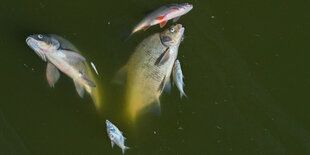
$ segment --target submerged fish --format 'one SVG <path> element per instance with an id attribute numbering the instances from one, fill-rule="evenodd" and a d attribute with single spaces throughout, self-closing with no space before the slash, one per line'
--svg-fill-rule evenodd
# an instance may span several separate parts
<path id="1" fill-rule="evenodd" d="M 84 93 L 84 87 L 91 94 L 91 88 L 96 86 L 93 81 L 90 80 L 87 74 L 85 64 L 83 63 L 86 59 L 81 55 L 74 51 L 62 48 L 61 43 L 57 38 L 50 35 L 34 34 L 36 35 L 31 35 L 27 37 L 26 42 L 35 52 L 37 54 L 42 58 L 42 60 L 48 63 L 46 71 L 47 81 L 52 88 L 58 80 L 60 76 L 58 69 L 73 79 L 76 89 L 80 97 L 83 97 Z"/>
<path id="2" fill-rule="evenodd" d="M 155 101 L 160 105 L 159 98 L 165 86 L 168 90 L 170 87 L 170 77 L 174 63 L 177 57 L 178 51 L 179 46 L 185 29 L 181 24 L 177 24 L 167 29 L 160 33 L 156 33 L 143 40 L 136 48 L 135 51 L 130 58 L 127 64 L 120 70 L 118 74 L 118 78 L 123 75 L 127 75 L 126 97 L 127 105 L 129 109 L 130 114 L 134 118 L 137 112 L 149 105 Z"/>
<path id="3" fill-rule="evenodd" d="M 173 22 L 175 22 L 183 15 L 189 12 L 193 7 L 191 4 L 185 3 L 179 3 L 177 4 L 170 4 L 160 7 L 151 13 L 146 16 L 142 21 L 135 26 L 130 35 L 142 29 L 145 30 L 146 30 L 151 26 L 158 24 L 160 24 L 160 27 L 164 27 L 169 19 L 174 19 Z"/>
<path id="4" fill-rule="evenodd" d="M 183 95 L 184 96 L 187 97 L 187 95 L 185 94 L 183 89 L 184 85 L 183 79 L 184 77 L 182 72 L 181 67 L 179 60 L 176 60 L 174 64 L 173 71 L 173 78 L 174 82 L 179 90 L 180 92 L 181 99 Z"/>
<path id="5" fill-rule="evenodd" d="M 122 153 L 124 154 L 127 149 L 131 149 L 130 148 L 124 145 L 124 143 L 126 139 L 122 134 L 122 132 L 113 124 L 108 120 L 106 120 L 106 124 L 107 130 L 108 135 L 111 141 L 112 148 L 113 148 L 115 143 L 117 145 L 122 149 Z"/>

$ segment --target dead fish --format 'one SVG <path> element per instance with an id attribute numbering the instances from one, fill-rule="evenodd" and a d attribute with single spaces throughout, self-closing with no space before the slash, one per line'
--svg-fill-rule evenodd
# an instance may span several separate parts
<path id="1" fill-rule="evenodd" d="M 179 90 L 180 91 L 180 95 L 181 99 L 183 95 L 184 96 L 187 97 L 187 95 L 185 94 L 183 89 L 184 85 L 183 79 L 184 77 L 182 72 L 181 67 L 179 60 L 176 60 L 174 64 L 173 71 L 173 78 L 174 82 Z"/>
<path id="2" fill-rule="evenodd" d="M 34 34 L 36 35 L 31 35 L 27 37 L 26 42 L 35 52 L 37 54 L 42 58 L 42 60 L 48 63 L 46 71 L 47 81 L 52 88 L 58 80 L 60 76 L 59 70 L 61 71 L 73 79 L 76 89 L 80 97 L 83 97 L 84 93 L 84 88 L 89 91 L 93 87 L 97 87 L 88 77 L 86 73 L 86 68 L 83 62 L 86 60 L 83 56 L 76 52 L 71 50 L 63 49 L 59 40 L 54 37 L 50 35 Z"/>
<path id="3" fill-rule="evenodd" d="M 159 98 L 164 88 L 170 90 L 170 76 L 172 71 L 173 65 L 177 57 L 178 51 L 179 46 L 185 29 L 181 24 L 177 24 L 167 29 L 160 33 L 156 33 L 150 36 L 145 39 L 136 47 L 135 51 L 130 58 L 127 64 L 119 71 L 118 76 L 119 80 L 117 81 L 122 81 L 122 76 L 126 76 L 126 99 L 130 114 L 134 118 L 137 112 L 149 105 L 155 101 L 160 105 Z"/>
<path id="4" fill-rule="evenodd" d="M 115 143 L 117 145 L 122 149 L 122 153 L 124 154 L 127 149 L 131 149 L 130 148 L 124 145 L 124 143 L 126 139 L 122 134 L 122 132 L 113 124 L 108 120 L 106 120 L 106 124 L 107 130 L 108 135 L 111 141 L 112 148 L 113 148 Z"/>
<path id="5" fill-rule="evenodd" d="M 92 61 L 91 64 L 91 65 L 94 70 L 95 71 L 98 76 L 99 74 L 97 70 L 96 67 Z"/>
<path id="6" fill-rule="evenodd" d="M 142 29 L 145 31 L 146 30 L 151 26 L 158 24 L 160 24 L 160 27 L 164 27 L 169 19 L 174 19 L 173 22 L 175 22 L 183 15 L 189 12 L 193 7 L 193 5 L 186 3 L 179 3 L 177 4 L 170 4 L 162 6 L 157 9 L 149 14 L 139 23 L 134 27 L 130 35 Z"/>

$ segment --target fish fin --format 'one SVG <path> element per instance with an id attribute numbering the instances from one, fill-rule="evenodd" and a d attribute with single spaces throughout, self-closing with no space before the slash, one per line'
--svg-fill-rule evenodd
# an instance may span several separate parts
<path id="1" fill-rule="evenodd" d="M 124 66 L 117 72 L 112 81 L 112 83 L 119 84 L 124 84 L 126 81 L 127 68 L 128 68 L 126 64 L 125 66 Z"/>
<path id="2" fill-rule="evenodd" d="M 181 16 L 174 18 L 173 21 L 174 23 L 178 21 L 179 20 Z"/>
<path id="3" fill-rule="evenodd" d="M 144 26 L 143 29 L 145 31 L 150 28 L 149 24 L 148 26 Z"/>
<path id="4" fill-rule="evenodd" d="M 182 99 L 183 96 L 187 98 L 189 97 L 184 93 L 186 92 L 183 91 L 181 92 L 180 93 L 180 98 Z"/>
<path id="5" fill-rule="evenodd" d="M 159 94 L 161 94 L 165 86 L 165 82 L 166 76 L 164 76 L 164 77 L 160 84 L 158 88 Z M 158 99 L 159 97 L 161 95 L 158 95 Z M 158 101 L 159 103 L 159 98 Z"/>
<path id="6" fill-rule="evenodd" d="M 168 61 L 170 57 L 170 53 L 169 46 L 160 56 L 157 60 L 156 59 L 155 65 L 159 66 L 165 64 L 167 61 L 168 63 Z"/>
<path id="7" fill-rule="evenodd" d="M 55 65 L 51 64 L 53 63 L 48 62 L 46 70 L 46 74 L 47 80 L 50 86 L 50 87 L 54 87 L 55 84 L 58 80 L 60 76 L 60 74 L 58 70 Z"/>
<path id="8" fill-rule="evenodd" d="M 162 28 L 166 25 L 167 21 L 166 19 L 164 22 L 163 20 L 160 24 L 161 29 Z"/>
<path id="9" fill-rule="evenodd" d="M 112 140 L 111 143 L 112 149 L 114 146 L 114 142 Z"/>
<path id="10" fill-rule="evenodd" d="M 126 150 L 130 149 L 130 147 L 124 146 L 122 149 L 122 153 L 124 154 Z"/>
<path id="11" fill-rule="evenodd" d="M 89 85 L 91 87 L 96 87 L 96 85 L 89 79 L 84 75 L 82 75 L 81 79 L 82 77 L 84 81 L 85 80 L 88 86 Z"/>
<path id="12" fill-rule="evenodd" d="M 171 82 L 170 78 L 167 78 L 166 82 L 165 83 L 164 91 L 168 93 L 169 95 L 171 92 Z"/>
<path id="13" fill-rule="evenodd" d="M 62 53 L 66 56 L 67 60 L 73 64 L 79 64 L 79 63 L 84 61 L 86 60 L 83 56 L 78 53 L 72 51 L 66 50 L 61 50 Z"/>
<path id="14" fill-rule="evenodd" d="M 74 81 L 75 87 L 78 94 L 82 99 L 84 96 L 85 91 L 83 86 L 76 81 Z"/>
<path id="15" fill-rule="evenodd" d="M 155 18 L 160 21 L 164 19 L 165 17 L 166 16 L 162 16 Z"/>
<path id="16" fill-rule="evenodd" d="M 125 29 L 120 32 L 120 34 L 122 42 L 127 42 L 125 41 L 129 40 L 130 37 L 136 32 L 135 29 L 136 28 L 129 28 L 131 29 L 127 28 L 129 29 Z"/>

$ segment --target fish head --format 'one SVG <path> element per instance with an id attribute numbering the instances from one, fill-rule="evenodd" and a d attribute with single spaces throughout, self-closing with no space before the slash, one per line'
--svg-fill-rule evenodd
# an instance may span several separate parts
<path id="1" fill-rule="evenodd" d="M 183 28 L 181 24 L 176 24 L 178 25 L 174 25 L 167 29 L 162 32 L 161 31 L 160 37 L 162 44 L 169 47 L 172 46 L 178 45 L 182 40 L 185 28 L 184 27 Z"/>
<path id="2" fill-rule="evenodd" d="M 177 4 L 173 4 L 167 5 L 167 6 L 169 10 L 173 10 L 172 11 L 168 11 L 170 12 L 172 17 L 176 17 L 181 16 L 189 12 L 193 7 L 193 5 L 188 3 L 175 3 Z"/>
<path id="3" fill-rule="evenodd" d="M 52 37 L 50 37 L 47 35 L 38 34 L 34 34 L 27 37 L 26 42 L 28 45 L 30 47 L 44 60 L 46 61 L 45 55 L 47 52 L 52 51 L 59 49 L 60 45 L 60 42 Z"/>
<path id="4" fill-rule="evenodd" d="M 108 120 L 106 120 L 106 124 L 107 128 L 112 128 L 113 126 L 113 124 Z"/>
<path id="5" fill-rule="evenodd" d="M 110 139 L 113 140 L 117 137 L 117 132 L 114 125 L 108 120 L 106 120 L 106 125 L 108 134 Z"/>

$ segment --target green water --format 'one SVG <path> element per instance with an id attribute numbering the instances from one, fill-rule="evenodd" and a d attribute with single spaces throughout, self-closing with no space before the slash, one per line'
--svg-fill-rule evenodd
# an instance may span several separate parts
<path id="1" fill-rule="evenodd" d="M 179 57 L 185 78 L 185 91 L 190 98 L 181 100 L 175 86 L 170 94 L 161 95 L 162 111 L 160 117 L 150 113 L 142 115 L 134 125 L 124 114 L 124 87 L 112 84 L 112 78 L 119 68 L 124 65 L 139 42 L 149 35 L 163 30 L 157 25 L 144 32 L 139 32 L 124 43 L 122 39 L 125 31 L 131 28 L 142 19 L 144 12 L 165 4 L 175 2 L 162 0 L 156 1 L 137 0 L 131 1 L 85 1 L 41 0 L 23 1 L 3 0 L 0 5 L 0 67 L 1 71 L 0 136 L 0 154 L 121 154 L 121 150 L 117 147 L 112 148 L 106 132 L 105 119 L 109 120 L 118 126 L 127 138 L 126 145 L 132 148 L 126 154 L 270 154 L 310 154 L 309 93 L 310 80 L 309 67 L 309 16 L 308 5 L 297 3 L 291 3 L 287 0 L 270 2 L 238 0 L 230 1 L 212 1 L 192 0 L 188 2 L 194 5 L 194 9 L 178 21 L 185 27 L 185 39 L 179 50 Z M 95 63 L 100 74 L 98 81 L 101 88 L 102 108 L 98 113 L 89 96 L 81 100 L 75 90 L 72 80 L 62 74 L 55 88 L 49 88 L 45 75 L 46 64 L 26 45 L 25 38 L 32 33 L 57 34 L 71 41 L 87 59 Z"/>

